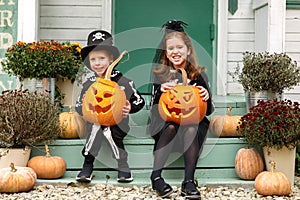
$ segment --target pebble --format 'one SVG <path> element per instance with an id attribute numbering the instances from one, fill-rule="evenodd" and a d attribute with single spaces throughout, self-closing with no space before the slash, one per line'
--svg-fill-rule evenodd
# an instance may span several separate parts
<path id="1" fill-rule="evenodd" d="M 152 190 L 151 186 L 139 186 L 135 185 L 124 187 L 118 185 L 106 184 L 99 184 L 81 185 L 73 183 L 75 184 L 63 185 L 37 185 L 30 191 L 10 194 L 4 193 L 0 193 L 0 199 L 11 200 L 87 200 L 160 200 L 163 199 L 156 195 L 156 192 Z M 246 188 L 230 186 L 216 186 L 212 187 L 208 186 L 199 186 L 198 188 L 201 194 L 201 199 L 204 200 L 254 200 L 258 199 L 263 200 L 300 200 L 300 177 L 297 177 L 295 184 L 292 188 L 292 192 L 290 196 L 263 196 L 257 193 L 255 189 L 250 187 Z M 180 187 L 172 186 L 174 191 L 170 196 L 169 199 L 174 200 L 184 200 L 185 198 L 180 196 Z"/>

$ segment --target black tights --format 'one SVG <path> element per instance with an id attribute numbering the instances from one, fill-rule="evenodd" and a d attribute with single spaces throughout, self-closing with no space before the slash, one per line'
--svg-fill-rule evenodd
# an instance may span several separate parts
<path id="1" fill-rule="evenodd" d="M 157 177 L 161 177 L 162 170 L 172 150 L 174 143 L 174 139 L 177 133 L 177 131 L 174 125 L 169 125 L 164 131 L 161 135 L 157 144 L 156 149 L 154 153 L 154 159 L 153 170 L 151 176 L 152 180 Z M 184 154 L 183 152 L 184 157 L 185 171 L 184 180 L 193 180 L 194 176 L 195 170 L 199 156 L 200 146 L 199 141 L 197 137 L 197 132 L 196 127 L 188 127 L 183 134 L 184 134 L 183 138 L 184 142 Z"/>

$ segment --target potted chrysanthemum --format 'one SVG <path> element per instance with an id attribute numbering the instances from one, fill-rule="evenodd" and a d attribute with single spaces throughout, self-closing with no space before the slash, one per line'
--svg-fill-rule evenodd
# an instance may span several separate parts
<path id="1" fill-rule="evenodd" d="M 250 108 L 249 112 L 242 117 L 240 121 L 240 125 L 238 128 L 238 133 L 242 139 L 252 145 L 257 145 L 263 148 L 264 155 L 266 163 L 266 166 L 269 166 L 268 161 L 276 159 L 275 152 L 283 153 L 282 160 L 276 162 L 276 167 L 278 171 L 283 170 L 288 174 L 286 174 L 290 179 L 294 181 L 295 155 L 296 146 L 300 140 L 300 106 L 299 102 L 293 102 L 290 100 L 280 100 L 274 99 L 265 101 L 259 100 L 257 105 Z M 291 154 L 290 161 L 289 160 L 289 153 Z"/>
<path id="2" fill-rule="evenodd" d="M 11 75 L 17 76 L 20 80 L 24 80 L 26 78 L 35 78 L 39 79 L 48 78 L 64 78 L 75 79 L 78 70 L 82 63 L 81 61 L 80 54 L 81 46 L 77 43 L 70 44 L 69 42 L 63 43 L 56 41 L 46 41 L 32 42 L 28 43 L 19 41 L 8 48 L 5 54 L 5 60 L 1 63 L 4 71 Z"/>
<path id="3" fill-rule="evenodd" d="M 243 66 L 241 70 L 239 65 L 237 66 L 234 72 L 229 73 L 233 78 L 233 79 L 238 81 L 242 85 L 245 92 L 247 106 L 249 111 L 250 107 L 257 104 L 257 100 L 262 99 L 267 100 L 265 99 L 281 98 L 282 94 L 285 90 L 290 90 L 300 82 L 300 69 L 297 65 L 296 61 L 294 61 L 285 53 L 274 53 L 272 54 L 268 52 L 257 53 L 251 52 L 243 52 Z"/>
<path id="4" fill-rule="evenodd" d="M 9 75 L 18 77 L 24 89 L 28 89 L 32 91 L 37 91 L 44 92 L 45 90 L 50 91 L 50 95 L 54 100 L 55 92 L 55 86 L 57 81 L 69 80 L 72 82 L 75 80 L 77 73 L 82 64 L 80 52 L 82 48 L 80 44 L 76 42 L 72 43 L 68 42 L 50 41 L 43 41 L 31 42 L 28 43 L 20 41 L 8 48 L 5 54 L 5 59 L 1 63 L 4 71 Z"/>

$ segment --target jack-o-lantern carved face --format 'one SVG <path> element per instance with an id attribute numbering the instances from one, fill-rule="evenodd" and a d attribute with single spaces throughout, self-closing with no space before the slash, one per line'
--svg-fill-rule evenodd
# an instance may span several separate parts
<path id="1" fill-rule="evenodd" d="M 179 68 L 180 71 L 181 69 L 183 81 L 183 85 L 177 85 L 171 89 L 166 91 L 161 95 L 158 107 L 159 112 L 161 117 L 166 121 L 170 121 L 182 125 L 194 124 L 198 124 L 204 117 L 206 113 L 207 107 L 207 103 L 202 98 L 199 93 L 199 89 L 195 86 L 191 86 L 187 85 L 187 76 L 186 72 L 183 68 Z"/>
<path id="2" fill-rule="evenodd" d="M 110 126 L 114 125 L 118 123 L 122 120 L 122 109 L 126 102 L 126 97 L 124 91 L 120 89 L 117 83 L 110 80 L 106 80 L 101 78 L 97 78 L 95 83 L 92 84 L 86 92 L 83 101 L 82 111 L 85 119 L 90 122 L 95 123 L 106 126 Z"/>
<path id="3" fill-rule="evenodd" d="M 196 124 L 200 122 L 204 117 L 206 113 L 206 103 L 200 96 L 198 87 L 192 86 L 188 86 L 178 85 L 173 88 L 167 91 L 161 95 L 159 103 L 159 112 L 162 118 L 166 121 L 171 121 L 183 125 L 192 124 Z"/>
<path id="4" fill-rule="evenodd" d="M 123 117 L 123 113 L 122 109 L 126 103 L 126 96 L 124 91 L 120 89 L 118 84 L 115 82 L 110 80 L 110 76 L 113 68 L 122 58 L 127 52 L 125 50 L 108 68 L 105 75 L 105 78 L 96 78 L 96 82 L 91 85 L 86 92 L 83 98 L 82 111 L 84 117 L 87 121 L 105 126 L 112 126 L 117 124 L 121 121 Z"/>

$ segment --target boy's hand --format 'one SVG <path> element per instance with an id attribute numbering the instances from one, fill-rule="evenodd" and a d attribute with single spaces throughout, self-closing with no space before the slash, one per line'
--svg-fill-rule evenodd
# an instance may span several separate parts
<path id="1" fill-rule="evenodd" d="M 122 110 L 123 114 L 123 118 L 127 118 L 131 109 L 131 105 L 129 101 L 127 100 L 126 99 L 126 104 L 124 106 Z"/>

